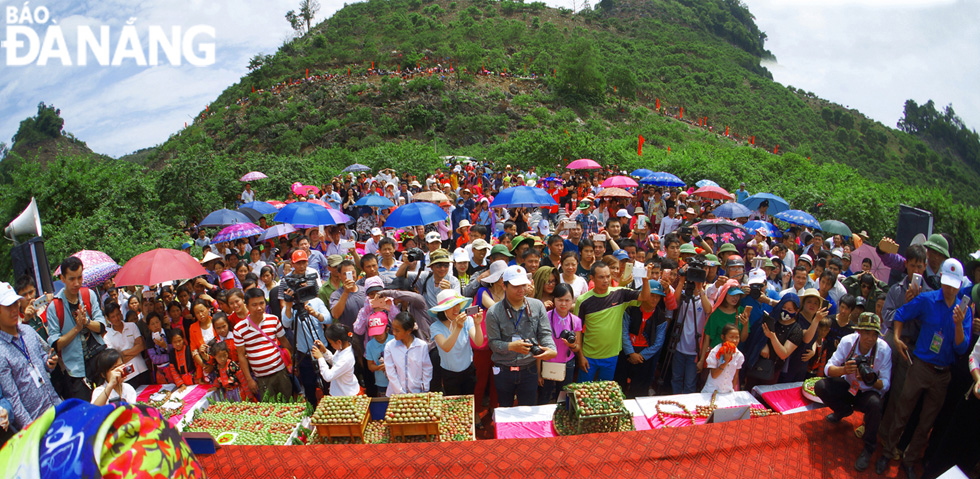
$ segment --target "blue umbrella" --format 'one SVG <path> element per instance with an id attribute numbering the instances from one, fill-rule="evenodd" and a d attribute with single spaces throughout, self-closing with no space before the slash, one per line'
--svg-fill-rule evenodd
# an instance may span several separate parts
<path id="1" fill-rule="evenodd" d="M 504 189 L 495 197 L 489 207 L 504 208 L 532 207 L 543 206 L 556 206 L 557 204 L 551 196 L 545 191 L 539 188 L 523 186 L 517 186 Z"/>
<path id="2" fill-rule="evenodd" d="M 250 219 L 243 213 L 227 209 L 220 209 L 208 214 L 198 225 L 202 227 L 209 227 L 226 226 L 241 223 L 249 223 Z"/>
<path id="3" fill-rule="evenodd" d="M 262 201 L 253 201 L 241 205 L 241 208 L 251 208 L 257 211 L 263 215 L 270 214 L 276 214 L 279 210 L 269 203 Z"/>
<path id="4" fill-rule="evenodd" d="M 295 202 L 289 204 L 282 208 L 274 218 L 275 221 L 294 225 L 298 224 L 315 226 L 334 225 L 339 224 L 325 207 L 313 203 L 305 202 Z"/>
<path id="5" fill-rule="evenodd" d="M 703 179 L 697 182 L 696 181 L 696 186 L 699 188 L 706 186 L 713 186 L 720 187 L 717 183 L 711 180 L 705 179 Z"/>
<path id="6" fill-rule="evenodd" d="M 394 203 L 386 197 L 375 194 L 371 194 L 361 198 L 354 203 L 355 206 L 363 206 L 387 208 L 394 206 Z"/>
<path id="7" fill-rule="evenodd" d="M 655 172 L 640 179 L 639 183 L 646 185 L 651 185 L 673 187 L 682 187 L 686 185 L 680 178 L 672 174 L 664 172 Z"/>
<path id="8" fill-rule="evenodd" d="M 750 233 L 755 234 L 757 230 L 761 230 L 765 236 L 776 238 L 782 237 L 782 234 L 778 227 L 768 222 L 755 220 L 756 221 L 748 221 L 743 225 Z"/>
<path id="9" fill-rule="evenodd" d="M 371 171 L 371 168 L 365 165 L 355 163 L 343 169 L 342 172 L 362 172 Z"/>
<path id="10" fill-rule="evenodd" d="M 776 218 L 791 224 L 821 229 L 820 223 L 810 214 L 800 210 L 786 210 L 774 215 Z"/>
<path id="11" fill-rule="evenodd" d="M 631 172 L 630 175 L 635 177 L 642 178 L 653 174 L 655 173 L 651 170 L 647 169 L 640 168 L 642 169 L 637 169 Z"/>
<path id="12" fill-rule="evenodd" d="M 747 217 L 751 215 L 752 211 L 748 208 L 738 203 L 730 202 L 726 202 L 713 210 L 712 212 L 716 217 L 731 218 Z"/>
<path id="13" fill-rule="evenodd" d="M 752 210 L 758 210 L 763 201 L 768 201 L 769 203 L 767 214 L 772 215 L 790 209 L 788 202 L 781 197 L 768 193 L 758 193 L 750 196 L 741 202 L 745 206 Z"/>
<path id="14" fill-rule="evenodd" d="M 384 227 L 395 228 L 424 225 L 446 220 L 449 216 L 443 209 L 434 204 L 426 202 L 414 202 L 399 207 L 392 212 L 384 223 Z"/>

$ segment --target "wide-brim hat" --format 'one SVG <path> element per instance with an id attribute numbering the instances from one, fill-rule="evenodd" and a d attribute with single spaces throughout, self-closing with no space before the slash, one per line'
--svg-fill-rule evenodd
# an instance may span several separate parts
<path id="1" fill-rule="evenodd" d="M 821 300 L 824 299 L 820 295 L 819 290 L 815 288 L 806 288 L 803 292 L 799 297 L 801 304 L 805 298 L 810 297 L 815 297 Z"/>
<path id="2" fill-rule="evenodd" d="M 933 250 L 941 254 L 947 258 L 949 257 L 948 244 L 947 240 L 943 236 L 939 234 L 931 234 L 922 246 Z"/>
<path id="3" fill-rule="evenodd" d="M 435 313 L 447 311 L 457 305 L 463 305 L 465 308 L 469 303 L 471 299 L 459 295 L 454 289 L 441 290 L 437 297 L 437 304 L 429 309 L 430 312 Z"/>
<path id="4" fill-rule="evenodd" d="M 680 245 L 680 253 L 683 254 L 697 254 L 697 252 L 694 246 L 688 243 L 687 243 Z"/>
<path id="5" fill-rule="evenodd" d="M 440 248 L 430 253 L 429 264 L 433 265 L 441 263 L 452 263 L 452 259 L 447 249 Z"/>

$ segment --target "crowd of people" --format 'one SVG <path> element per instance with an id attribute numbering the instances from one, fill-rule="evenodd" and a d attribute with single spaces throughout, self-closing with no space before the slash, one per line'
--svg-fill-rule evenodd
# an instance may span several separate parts
<path id="1" fill-rule="evenodd" d="M 138 386 L 154 383 L 211 386 L 223 399 L 238 401 L 303 396 L 313 404 L 322 395 L 388 395 L 431 391 L 475 395 L 478 423 L 492 408 L 553 403 L 562 387 L 575 381 L 619 381 L 627 397 L 739 390 L 818 377 L 816 393 L 832 411 L 826 419 L 834 424 L 857 410 L 864 414 L 855 468 L 868 469 L 877 450 L 876 471 L 884 471 L 890 459 L 900 459 L 910 478 L 924 459 L 927 476 L 954 465 L 975 468 L 980 396 L 980 321 L 970 303 L 980 297 L 980 261 L 950 258 L 951 236 L 933 233 L 925 242 L 901 246 L 884 237 L 875 248 L 888 273 L 876 277 L 870 258 L 852 265 L 851 253 L 871 239 L 863 232 L 847 238 L 793 225 L 772 237 L 760 230 L 736 244 L 697 229 L 724 202 L 695 197 L 683 188 L 639 187 L 627 198 L 606 197 L 600 184 L 616 170 L 566 171 L 545 177 L 536 172 L 456 161 L 424 177 L 392 171 L 339 175 L 305 198 L 289 192 L 286 202 L 317 199 L 350 215 L 351 223 L 304 229 L 263 243 L 250 238 L 212 245 L 208 231 L 191 221 L 185 234 L 208 274 L 169 284 L 116 288 L 111 279 L 97 288 L 82 287 L 84 265 L 74 256 L 61 262 L 62 291 L 40 296 L 30 278 L 0 284 L 0 420 L 6 432 L 21 429 L 63 399 L 76 398 L 98 404 L 135 401 Z M 385 228 L 387 215 L 422 194 L 445 210 L 447 220 L 404 228 Z M 521 185 L 543 188 L 556 204 L 535 208 L 490 208 L 491 200 L 504 188 Z M 353 205 L 369 193 L 387 197 L 397 206 L 388 209 Z M 750 218 L 772 221 L 765 202 Z M 256 199 L 250 185 L 239 200 Z M 733 197 L 749 196 L 744 183 Z"/>

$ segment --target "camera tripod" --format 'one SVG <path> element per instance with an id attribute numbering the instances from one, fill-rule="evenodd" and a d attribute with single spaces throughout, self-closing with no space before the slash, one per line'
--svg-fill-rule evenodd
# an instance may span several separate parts
<path id="1" fill-rule="evenodd" d="M 309 342 L 310 352 L 306 353 L 309 357 L 314 369 L 315 382 L 316 386 L 327 392 L 327 384 L 323 379 L 319 367 L 319 362 L 312 359 L 312 348 L 316 347 L 314 343 L 318 337 L 315 328 L 320 327 L 313 319 L 305 309 L 305 303 L 294 303 L 295 326 L 293 329 L 293 340 L 294 348 L 299 354 L 298 337 L 299 329 L 303 328 L 310 338 Z M 300 361 L 298 353 L 292 357 L 294 374 L 298 374 L 298 369 Z"/>

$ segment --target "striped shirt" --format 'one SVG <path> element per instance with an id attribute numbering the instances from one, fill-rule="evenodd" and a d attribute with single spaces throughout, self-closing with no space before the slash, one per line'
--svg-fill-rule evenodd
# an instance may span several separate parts
<path id="1" fill-rule="evenodd" d="M 244 347 L 249 366 L 253 374 L 257 377 L 265 377 L 284 369 L 285 366 L 278 351 L 278 342 L 274 347 L 270 339 L 284 337 L 285 333 L 280 321 L 275 316 L 266 314 L 259 326 L 269 339 L 264 337 L 253 326 L 250 318 L 239 322 L 234 326 L 233 337 L 236 348 Z"/>

